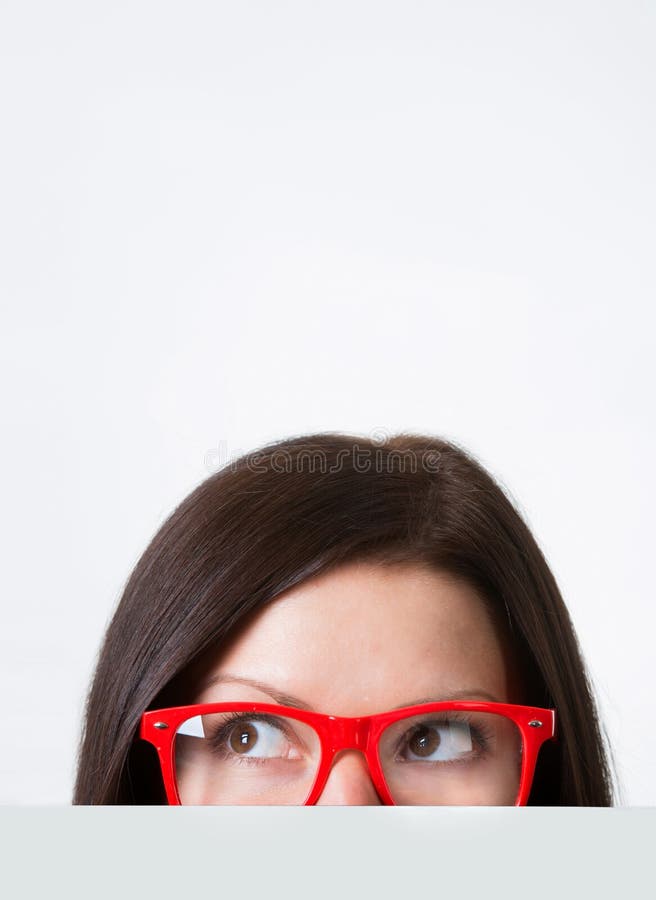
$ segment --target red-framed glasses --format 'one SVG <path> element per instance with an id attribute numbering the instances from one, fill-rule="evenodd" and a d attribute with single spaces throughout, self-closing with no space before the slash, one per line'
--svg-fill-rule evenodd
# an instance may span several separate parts
<path id="1" fill-rule="evenodd" d="M 199 704 L 147 711 L 142 715 L 139 736 L 154 745 L 158 754 L 168 803 L 174 805 L 315 805 L 324 789 L 336 755 L 345 749 L 363 752 L 375 790 L 384 805 L 525 805 L 529 797 L 539 750 L 545 741 L 556 737 L 555 709 L 479 701 L 447 701 L 417 705 L 373 715 L 358 717 L 338 717 L 275 704 L 230 702 Z"/>

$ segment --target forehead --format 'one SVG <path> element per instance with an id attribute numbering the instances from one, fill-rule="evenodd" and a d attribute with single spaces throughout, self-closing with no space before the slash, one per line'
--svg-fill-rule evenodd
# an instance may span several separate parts
<path id="1" fill-rule="evenodd" d="M 436 699 L 464 691 L 483 691 L 505 701 L 510 699 L 508 655 L 495 624 L 481 598 L 468 583 L 422 564 L 383 564 L 368 561 L 348 564 L 298 585 L 249 617 L 210 660 L 195 701 L 208 702 L 245 696 L 243 684 L 224 682 L 207 685 L 213 676 L 229 674 L 272 684 L 281 692 L 294 695 L 309 707 L 339 715 L 361 715 L 430 698 Z M 265 700 L 261 693 L 249 687 L 249 698 Z"/>

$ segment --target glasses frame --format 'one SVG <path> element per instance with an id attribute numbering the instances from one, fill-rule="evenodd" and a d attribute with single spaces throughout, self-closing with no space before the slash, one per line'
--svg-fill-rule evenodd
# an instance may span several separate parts
<path id="1" fill-rule="evenodd" d="M 358 750 L 364 754 L 372 781 L 379 796 L 385 805 L 395 805 L 386 785 L 378 752 L 378 741 L 383 731 L 392 724 L 406 717 L 427 713 L 451 711 L 494 713 L 502 715 L 513 721 L 519 729 L 522 737 L 522 761 L 519 791 L 515 806 L 526 806 L 530 794 L 539 750 L 546 741 L 556 739 L 556 710 L 537 707 L 493 702 L 460 700 L 428 703 L 361 717 L 341 717 L 270 703 L 248 702 L 228 702 L 197 704 L 146 711 L 140 719 L 139 737 L 153 745 L 157 752 L 167 798 L 169 805 L 181 805 L 175 777 L 175 739 L 178 727 L 190 717 L 225 712 L 262 712 L 293 719 L 313 727 L 320 740 L 321 756 L 315 780 L 303 805 L 315 805 L 324 789 L 336 754 L 344 750 Z"/>

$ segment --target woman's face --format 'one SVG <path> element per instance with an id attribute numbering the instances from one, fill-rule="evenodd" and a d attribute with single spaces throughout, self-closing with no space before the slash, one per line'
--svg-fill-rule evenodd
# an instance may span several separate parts
<path id="1" fill-rule="evenodd" d="M 515 703 L 523 703 L 509 650 L 475 590 L 463 581 L 420 564 L 385 565 L 358 561 L 308 581 L 286 592 L 246 620 L 203 670 L 198 688 L 190 703 L 227 702 L 231 701 L 300 704 L 313 711 L 340 716 L 361 716 L 442 699 L 476 699 Z M 356 749 L 338 753 L 318 803 L 328 805 L 377 805 L 381 802 L 369 776 L 365 757 Z M 182 804 L 201 803 L 192 784 L 180 779 L 179 788 Z M 513 802 L 512 798 L 497 797 L 483 802 Z"/>

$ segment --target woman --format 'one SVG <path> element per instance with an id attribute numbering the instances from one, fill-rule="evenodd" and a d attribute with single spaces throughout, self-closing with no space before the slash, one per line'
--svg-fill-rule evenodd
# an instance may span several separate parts
<path id="1" fill-rule="evenodd" d="M 277 442 L 237 461 L 206 480 L 181 503 L 155 536 L 130 577 L 103 644 L 88 701 L 74 799 L 77 804 L 212 803 L 535 805 L 611 806 L 612 783 L 595 704 L 572 625 L 554 578 L 526 525 L 492 477 L 459 446 L 430 436 L 399 435 L 380 442 L 339 434 L 318 434 Z"/>

